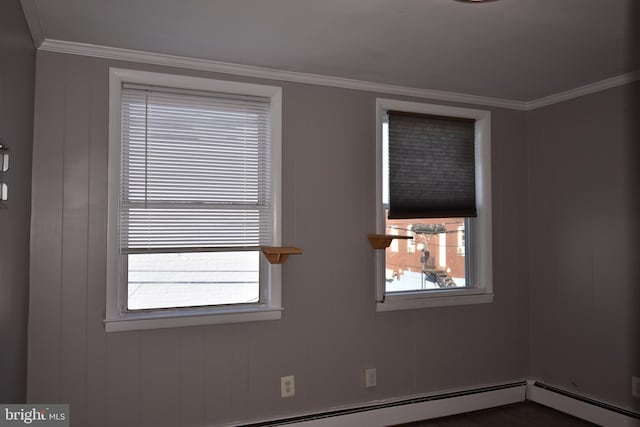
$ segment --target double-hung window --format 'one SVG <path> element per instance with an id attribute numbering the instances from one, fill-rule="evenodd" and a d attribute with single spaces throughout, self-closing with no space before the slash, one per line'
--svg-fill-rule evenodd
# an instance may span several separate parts
<path id="1" fill-rule="evenodd" d="M 377 99 L 376 177 L 376 217 L 378 233 L 411 237 L 410 244 L 400 244 L 396 239 L 387 250 L 376 253 L 376 285 L 377 309 L 381 311 L 436 306 L 492 302 L 492 283 L 490 131 L 490 112 L 486 111 L 385 99 Z"/>
<path id="2" fill-rule="evenodd" d="M 281 88 L 118 69 L 112 69 L 110 81 L 110 128 L 107 308 L 106 330 L 119 330 L 272 319 L 280 318 L 280 273 L 277 266 L 271 266 L 260 253 L 261 245 L 279 245 L 280 133 Z"/>

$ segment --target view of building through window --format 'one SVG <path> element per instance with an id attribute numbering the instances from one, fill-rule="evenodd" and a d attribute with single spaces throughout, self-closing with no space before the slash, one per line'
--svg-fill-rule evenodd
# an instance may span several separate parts
<path id="1" fill-rule="evenodd" d="M 394 230 L 391 234 L 414 237 L 412 240 L 393 240 L 397 244 L 386 249 L 386 264 L 385 275 L 387 292 L 413 291 L 417 290 L 442 289 L 466 286 L 465 231 L 465 218 L 450 218 L 426 219 L 419 219 L 386 220 L 387 231 Z"/>

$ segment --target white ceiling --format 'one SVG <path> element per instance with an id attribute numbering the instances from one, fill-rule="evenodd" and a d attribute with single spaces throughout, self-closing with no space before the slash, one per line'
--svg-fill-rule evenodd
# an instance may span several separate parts
<path id="1" fill-rule="evenodd" d="M 451 0 L 46 0 L 21 0 L 35 40 L 60 40 L 182 56 L 411 87 L 522 101 L 529 101 L 631 72 L 639 65 L 631 61 L 632 2 L 639 0 L 502 0 L 481 4 L 468 4 Z"/>

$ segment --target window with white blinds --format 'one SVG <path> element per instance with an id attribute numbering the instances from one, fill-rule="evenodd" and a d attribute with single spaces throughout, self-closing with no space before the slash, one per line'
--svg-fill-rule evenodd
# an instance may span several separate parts
<path id="1" fill-rule="evenodd" d="M 282 87 L 110 67 L 109 72 L 109 129 L 108 186 L 106 331 L 118 331 L 280 319 L 282 314 L 280 266 L 268 264 L 259 247 L 281 245 L 281 183 Z"/>
<path id="2" fill-rule="evenodd" d="M 121 131 L 120 246 L 122 254 L 255 250 L 261 245 L 270 244 L 272 216 L 271 197 L 270 109 L 269 98 L 161 88 L 124 83 L 121 92 Z"/>

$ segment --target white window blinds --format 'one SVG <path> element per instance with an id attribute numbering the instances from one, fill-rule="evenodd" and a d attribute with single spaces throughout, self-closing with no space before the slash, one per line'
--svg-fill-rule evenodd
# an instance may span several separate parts
<path id="1" fill-rule="evenodd" d="M 159 252 L 192 252 L 226 250 L 252 250 L 263 244 L 269 244 L 272 212 L 270 190 L 270 107 L 268 98 L 205 93 L 124 84 L 122 90 L 122 130 L 120 232 L 122 253 Z"/>

